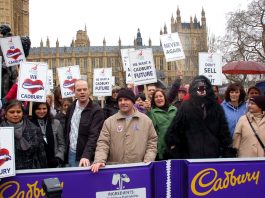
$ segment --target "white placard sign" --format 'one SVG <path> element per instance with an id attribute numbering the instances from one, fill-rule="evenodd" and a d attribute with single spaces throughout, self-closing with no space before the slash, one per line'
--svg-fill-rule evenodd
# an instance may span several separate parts
<path id="1" fill-rule="evenodd" d="M 22 62 L 25 62 L 26 60 L 22 45 L 21 41 L 19 36 L 14 36 L 12 37 L 0 38 L 0 43 L 4 58 L 6 65 L 7 66 L 11 66 L 18 65 Z"/>
<path id="2" fill-rule="evenodd" d="M 22 62 L 19 69 L 18 84 L 17 99 L 23 101 L 44 102 L 46 101 L 47 75 L 48 67 L 47 63 L 37 62 Z"/>
<path id="3" fill-rule="evenodd" d="M 54 88 L 53 83 L 53 71 L 50 69 L 49 68 L 47 72 L 48 82 L 48 90 L 52 90 Z"/>
<path id="4" fill-rule="evenodd" d="M 147 49 L 142 49 L 129 52 L 129 57 L 131 68 L 133 83 L 135 86 L 153 83 L 155 83 L 157 82 L 157 78 L 155 68 L 152 50 L 151 48 L 145 48 Z"/>
<path id="5" fill-rule="evenodd" d="M 113 82 L 112 73 L 112 68 L 97 68 L 99 69 L 94 69 L 93 86 L 93 96 L 111 96 L 112 94 L 112 80 Z"/>
<path id="6" fill-rule="evenodd" d="M 112 76 L 112 78 L 111 85 L 114 86 L 115 86 L 116 82 L 115 84 L 115 76 Z"/>
<path id="7" fill-rule="evenodd" d="M 127 49 L 121 49 L 121 54 L 123 66 L 124 71 L 126 72 L 126 84 L 134 83 L 133 82 L 133 80 L 131 74 L 132 76 L 131 72 L 131 68 L 129 60 L 129 52 L 136 50 L 133 48 L 129 48 Z"/>
<path id="8" fill-rule="evenodd" d="M 185 56 L 183 48 L 179 37 L 178 33 L 174 33 L 170 34 L 162 35 L 160 36 L 161 42 L 166 60 L 166 62 L 174 61 L 178 60 L 185 59 Z"/>
<path id="9" fill-rule="evenodd" d="M 14 142 L 14 128 L 12 127 L 0 127 L 0 179 L 3 178 L 8 177 L 15 176 L 15 161 Z"/>
<path id="10" fill-rule="evenodd" d="M 67 98 L 72 97 L 76 94 L 74 94 L 74 89 L 75 81 L 79 79 L 81 79 L 79 64 L 74 66 L 70 66 L 58 68 L 57 69 L 59 80 L 62 97 L 63 98 Z"/>
<path id="11" fill-rule="evenodd" d="M 1 96 L 2 92 L 1 94 L 2 86 L 2 58 L 0 55 L 0 98 L 2 98 L 2 94 Z"/>
<path id="12" fill-rule="evenodd" d="M 200 52 L 199 55 L 199 75 L 203 75 L 205 76 L 211 81 L 212 85 L 222 85 L 222 57 L 220 54 L 214 53 Z"/>

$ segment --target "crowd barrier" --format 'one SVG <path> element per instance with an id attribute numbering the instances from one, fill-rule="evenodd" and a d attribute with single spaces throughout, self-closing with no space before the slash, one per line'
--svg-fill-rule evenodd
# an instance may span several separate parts
<path id="1" fill-rule="evenodd" d="M 146 164 L 142 163 L 119 165 L 110 165 L 95 174 L 91 172 L 88 168 L 67 168 L 49 169 L 27 170 L 16 171 L 16 176 L 2 179 L 0 182 L 0 198 L 4 198 L 8 197 L 15 198 L 36 198 L 46 196 L 41 187 L 42 179 L 57 177 L 60 181 L 63 188 L 62 198 L 82 197 L 89 198 L 165 198 L 196 198 L 200 197 L 207 198 L 221 198 L 238 197 L 242 198 L 247 197 L 264 198 L 265 194 L 265 158 L 259 158 L 239 159 L 235 159 L 215 159 L 193 160 L 172 160 L 150 163 Z"/>

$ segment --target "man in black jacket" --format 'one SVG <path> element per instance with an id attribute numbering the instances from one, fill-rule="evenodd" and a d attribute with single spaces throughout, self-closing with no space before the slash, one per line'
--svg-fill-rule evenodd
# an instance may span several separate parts
<path id="1" fill-rule="evenodd" d="M 67 114 L 66 127 L 66 140 L 68 152 L 68 160 L 69 166 L 73 167 L 80 166 L 90 166 L 91 162 L 93 161 L 96 145 L 97 140 L 99 136 L 104 120 L 104 115 L 103 111 L 98 104 L 94 103 L 89 97 L 89 93 L 90 94 L 87 81 L 83 80 L 77 80 L 75 83 L 75 94 L 76 100 L 70 108 Z"/>

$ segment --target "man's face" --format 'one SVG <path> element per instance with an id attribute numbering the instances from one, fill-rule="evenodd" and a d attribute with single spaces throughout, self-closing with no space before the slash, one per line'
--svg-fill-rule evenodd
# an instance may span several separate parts
<path id="1" fill-rule="evenodd" d="M 87 101 L 89 98 L 89 94 L 90 94 L 89 92 L 88 85 L 86 81 L 77 81 L 75 84 L 75 96 L 79 101 L 80 103 L 87 102 Z"/>
<path id="2" fill-rule="evenodd" d="M 151 99 L 154 92 L 155 92 L 156 88 L 157 87 L 153 85 L 149 85 L 147 88 L 148 95 L 149 99 Z"/>
<path id="3" fill-rule="evenodd" d="M 124 98 L 119 98 L 118 103 L 119 108 L 122 114 L 129 115 L 130 115 L 134 112 L 133 109 L 133 105 L 134 105 L 132 101 L 130 99 Z"/>

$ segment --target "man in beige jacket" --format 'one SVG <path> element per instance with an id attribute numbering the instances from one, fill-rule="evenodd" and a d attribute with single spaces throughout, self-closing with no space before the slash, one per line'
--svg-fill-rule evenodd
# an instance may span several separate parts
<path id="1" fill-rule="evenodd" d="M 111 164 L 133 163 L 142 162 L 147 162 L 154 161 L 157 154 L 157 135 L 151 120 L 144 114 L 138 111 L 134 108 L 135 96 L 133 92 L 129 89 L 120 89 L 117 99 L 119 108 L 119 112 L 110 117 L 105 121 L 98 140 L 96 150 L 94 162 L 91 168 L 91 172 L 98 172 L 100 167 L 104 167 L 106 163 Z"/>

